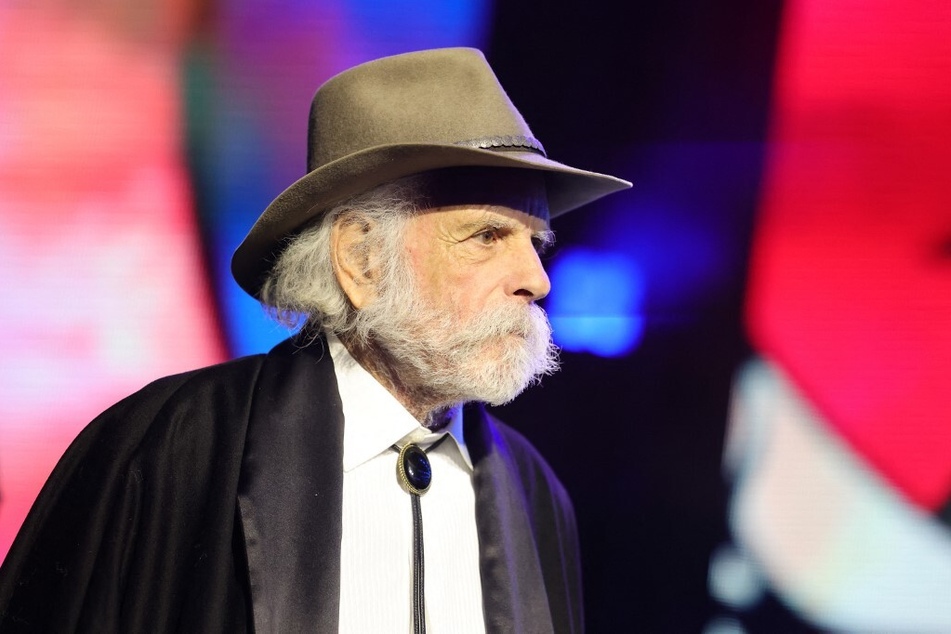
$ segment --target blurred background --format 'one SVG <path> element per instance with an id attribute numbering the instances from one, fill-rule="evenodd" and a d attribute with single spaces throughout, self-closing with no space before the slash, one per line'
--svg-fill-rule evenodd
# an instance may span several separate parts
<path id="1" fill-rule="evenodd" d="M 592 632 L 951 632 L 951 199 L 951 6 L 941 0 L 768 0 L 569 3 L 477 0 L 274 0 L 0 0 L 0 558 L 5 554 L 36 493 L 71 439 L 101 410 L 159 376 L 265 350 L 286 336 L 230 279 L 229 256 L 266 204 L 304 172 L 307 110 L 315 87 L 338 71 L 376 57 L 425 48 L 462 45 L 481 48 L 536 135 L 554 159 L 630 179 L 635 187 L 554 222 L 559 245 L 547 260 L 554 288 L 546 302 L 563 355 L 563 370 L 497 413 L 529 436 L 560 474 L 576 505 L 582 540 L 587 624 Z"/>

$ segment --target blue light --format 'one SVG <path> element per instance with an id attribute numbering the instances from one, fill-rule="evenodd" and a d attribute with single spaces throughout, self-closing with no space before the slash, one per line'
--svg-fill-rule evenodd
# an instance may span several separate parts
<path id="1" fill-rule="evenodd" d="M 347 14 L 351 29 L 360 34 L 364 44 L 370 48 L 369 58 L 421 49 L 451 46 L 480 46 L 484 45 L 491 15 L 491 0 L 455 0 L 448 2 L 444 0 L 349 0 L 341 5 Z"/>
<path id="2" fill-rule="evenodd" d="M 566 351 L 588 352 L 605 357 L 621 356 L 630 352 L 638 345 L 644 330 L 644 317 L 642 312 L 645 288 L 643 273 L 634 261 L 624 254 L 576 248 L 564 250 L 553 265 L 550 272 L 553 290 L 546 305 L 552 325 L 555 342 Z"/>
<path id="3" fill-rule="evenodd" d="M 287 125 L 274 126 L 262 103 L 251 103 L 240 88 L 248 86 L 258 70 L 232 69 L 220 78 L 211 76 L 214 64 L 202 68 L 203 58 L 194 56 L 190 72 L 207 72 L 209 76 L 196 76 L 195 94 L 216 103 L 214 113 L 196 112 L 198 130 L 196 157 L 203 195 L 207 196 L 202 212 L 210 237 L 210 251 L 214 261 L 215 283 L 225 330 L 233 356 L 264 352 L 291 333 L 268 318 L 259 304 L 237 287 L 230 274 L 231 255 L 257 217 L 275 195 L 299 177 L 304 164 L 286 160 L 285 143 L 275 131 L 285 134 Z M 316 84 L 348 66 L 382 56 L 444 46 L 486 47 L 492 15 L 493 0 L 344 0 L 329 2 L 306 0 L 283 0 L 278 3 L 283 11 L 259 12 L 255 2 L 239 0 L 228 4 L 225 21 L 235 20 L 233 28 L 264 29 L 265 37 L 282 34 L 292 26 L 282 41 L 267 42 L 268 57 L 279 66 L 280 86 L 286 87 L 291 78 L 308 83 L 299 95 L 308 101 Z M 241 51 L 259 50 L 261 43 L 251 43 L 251 50 L 234 43 Z M 210 85 L 223 93 L 206 95 Z M 306 116 L 306 100 L 299 111 Z M 301 59 L 298 48 L 306 46 Z"/>

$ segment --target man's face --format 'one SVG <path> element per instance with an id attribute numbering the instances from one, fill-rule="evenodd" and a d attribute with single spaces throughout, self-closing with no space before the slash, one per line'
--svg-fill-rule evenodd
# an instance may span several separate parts
<path id="1" fill-rule="evenodd" d="M 534 202 L 527 200 L 513 205 L 462 205 L 436 208 L 415 216 L 408 223 L 406 238 L 408 261 L 415 274 L 421 299 L 429 306 L 440 308 L 461 324 L 483 311 L 504 304 L 525 305 L 543 298 L 550 291 L 550 282 L 539 258 L 539 250 L 550 242 L 548 227 L 545 221 L 522 210 Z"/>
<path id="2" fill-rule="evenodd" d="M 478 193 L 475 198 L 489 202 L 471 203 L 451 200 L 450 204 L 438 205 L 409 218 L 405 227 L 402 258 L 406 278 L 402 285 L 388 284 L 370 310 L 379 313 L 374 332 L 376 339 L 402 367 L 397 369 L 402 379 L 452 402 L 475 400 L 500 403 L 510 400 L 540 376 L 556 370 L 557 364 L 546 317 L 535 302 L 548 294 L 551 285 L 539 258 L 539 250 L 551 241 L 542 181 L 526 184 L 523 177 L 517 181 L 496 183 L 490 194 Z M 437 194 L 431 200 L 443 202 L 447 199 Z"/>

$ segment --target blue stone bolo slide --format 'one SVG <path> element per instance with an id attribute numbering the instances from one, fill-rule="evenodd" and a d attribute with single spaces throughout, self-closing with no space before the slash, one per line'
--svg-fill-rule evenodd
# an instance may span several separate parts
<path id="1" fill-rule="evenodd" d="M 401 486 L 410 494 L 412 507 L 413 525 L 413 602 L 412 609 L 415 634 L 425 634 L 424 577 L 424 555 L 420 498 L 429 488 L 432 480 L 432 469 L 426 452 L 416 444 L 409 443 L 400 448 L 394 445 L 393 449 L 399 452 L 397 463 L 397 473 Z M 429 450 L 435 449 L 449 434 L 443 436 L 429 447 Z"/>

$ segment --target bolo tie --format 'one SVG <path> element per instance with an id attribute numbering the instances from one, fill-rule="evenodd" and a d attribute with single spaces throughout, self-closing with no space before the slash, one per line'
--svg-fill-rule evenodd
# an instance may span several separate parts
<path id="1" fill-rule="evenodd" d="M 401 448 L 395 445 L 391 448 L 398 452 L 397 473 L 401 487 L 410 494 L 413 522 L 413 577 L 412 582 L 413 590 L 412 613 L 415 634 L 425 634 L 424 575 L 424 552 L 420 498 L 429 489 L 432 479 L 432 471 L 427 452 L 415 443 L 408 443 Z M 447 438 L 447 433 L 429 446 L 428 451 L 433 450 Z"/>

